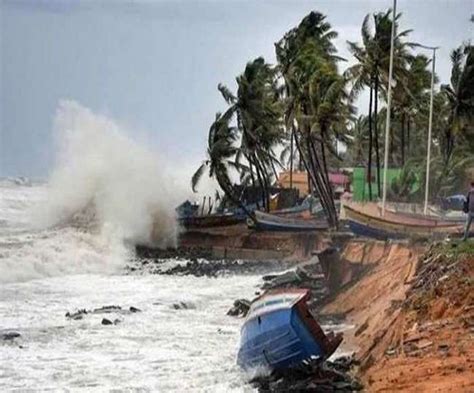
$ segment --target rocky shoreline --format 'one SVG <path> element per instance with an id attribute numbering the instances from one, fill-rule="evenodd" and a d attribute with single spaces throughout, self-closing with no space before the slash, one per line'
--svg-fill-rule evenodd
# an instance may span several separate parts
<path id="1" fill-rule="evenodd" d="M 262 285 L 256 296 L 269 289 L 288 288 L 310 288 L 313 296 L 308 306 L 321 324 L 335 325 L 345 323 L 352 327 L 344 333 L 346 346 L 358 349 L 353 356 L 312 365 L 309 369 L 298 369 L 255 379 L 249 383 L 260 392 L 295 391 L 353 391 L 363 389 L 369 391 L 396 390 L 403 386 L 414 391 L 419 387 L 427 391 L 449 380 L 441 378 L 449 371 L 435 368 L 434 364 L 446 364 L 449 369 L 453 359 L 464 359 L 467 365 L 453 368 L 459 392 L 473 386 L 474 374 L 473 369 L 474 349 L 471 341 L 461 340 L 462 346 L 449 342 L 453 336 L 445 332 L 452 328 L 462 335 L 472 334 L 472 311 L 474 307 L 472 296 L 472 281 L 474 250 L 454 244 L 432 246 L 427 252 L 423 244 L 396 243 L 351 239 L 336 249 L 327 248 L 302 262 L 289 259 L 282 261 L 242 261 L 205 258 L 211 254 L 207 248 L 168 250 L 152 253 L 141 250 L 141 264 L 154 266 L 156 274 L 187 275 L 214 277 L 224 274 L 262 274 Z M 237 299 L 229 307 L 228 316 L 245 317 L 252 299 Z M 459 321 L 446 318 L 449 303 L 459 309 Z M 411 330 L 399 326 L 402 316 L 404 321 L 411 320 Z M 170 260 L 176 261 L 182 258 L 188 260 L 183 264 L 168 265 Z M 415 358 L 422 366 L 410 366 Z M 442 338 L 447 341 L 434 345 L 435 341 Z M 394 370 L 400 370 L 396 377 L 390 377 Z M 384 368 L 395 367 L 386 375 Z M 404 336 L 400 342 L 400 328 Z M 431 348 L 439 348 L 434 353 Z"/>
<path id="2" fill-rule="evenodd" d="M 176 249 L 156 250 L 141 248 L 137 249 L 138 258 L 130 271 L 135 272 L 143 269 L 154 274 L 171 275 L 192 275 L 198 277 L 216 277 L 221 275 L 236 274 L 240 275 L 251 274 L 262 274 L 262 284 L 259 290 L 254 293 L 256 297 L 268 290 L 287 288 L 307 288 L 311 290 L 311 300 L 309 305 L 312 312 L 317 312 L 321 301 L 330 294 L 318 257 L 314 256 L 305 262 L 295 264 L 295 261 L 270 260 L 266 261 L 244 260 L 229 260 L 213 258 L 209 248 L 199 247 L 181 247 Z M 274 373 L 254 379 L 248 382 L 260 392 L 277 392 L 286 391 L 293 392 L 354 391 L 363 389 L 361 383 L 350 371 L 357 365 L 355 358 L 345 356 L 339 359 L 311 364 L 281 373 Z M 234 301 L 233 305 L 229 305 L 228 315 L 234 317 L 245 318 L 252 300 L 240 298 Z M 335 314 L 317 318 L 324 324 L 336 325 L 344 321 L 344 316 Z M 187 262 L 177 263 L 183 260 Z"/>

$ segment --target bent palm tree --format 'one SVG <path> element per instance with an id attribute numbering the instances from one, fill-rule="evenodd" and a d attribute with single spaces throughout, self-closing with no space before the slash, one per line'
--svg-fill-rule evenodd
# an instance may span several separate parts
<path id="1" fill-rule="evenodd" d="M 196 187 L 207 169 L 209 176 L 215 178 L 225 195 L 235 204 L 241 207 L 248 216 L 252 218 L 254 217 L 243 204 L 238 197 L 230 177 L 229 168 L 237 168 L 234 159 L 238 149 L 235 145 L 237 138 L 236 128 L 229 126 L 232 115 L 229 111 L 223 114 L 217 113 L 216 118 L 209 130 L 208 140 L 207 157 L 193 175 L 191 181 L 191 186 L 194 192 L 196 192 Z"/>

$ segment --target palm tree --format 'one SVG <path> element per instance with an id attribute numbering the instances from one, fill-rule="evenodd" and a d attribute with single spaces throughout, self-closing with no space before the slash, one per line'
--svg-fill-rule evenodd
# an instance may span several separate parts
<path id="1" fill-rule="evenodd" d="M 209 172 L 209 177 L 215 177 L 219 185 L 228 197 L 232 199 L 233 193 L 229 184 L 231 184 L 229 173 L 229 168 L 234 162 L 232 158 L 235 156 L 237 149 L 234 144 L 236 140 L 236 132 L 235 128 L 229 126 L 229 119 L 227 113 L 225 117 L 221 113 L 217 113 L 213 122 L 209 130 L 208 138 L 207 159 L 205 159 L 192 177 L 191 182 L 192 191 L 196 193 L 196 188 L 207 168 Z"/>
<path id="2" fill-rule="evenodd" d="M 234 157 L 231 165 L 239 171 L 242 185 L 259 185 L 262 195 L 262 201 L 265 208 L 269 210 L 270 195 L 269 190 L 273 178 L 277 178 L 276 166 L 281 166 L 274 151 L 275 147 L 280 144 L 284 137 L 282 130 L 283 103 L 280 99 L 277 84 L 275 68 L 268 64 L 260 57 L 248 63 L 243 73 L 236 78 L 238 88 L 236 94 L 222 84 L 218 84 L 218 89 L 229 107 L 225 113 L 214 124 L 219 123 L 219 127 L 232 132 L 224 133 L 227 147 L 231 146 L 232 155 L 225 156 L 227 165 L 231 164 L 230 157 Z M 240 147 L 226 141 L 230 139 L 233 143 L 240 139 Z"/>
<path id="3" fill-rule="evenodd" d="M 290 70 L 292 65 L 296 60 L 305 44 L 309 40 L 316 42 L 321 49 L 321 54 L 324 58 L 334 60 L 339 58 L 335 55 L 337 50 L 332 41 L 337 37 L 337 33 L 331 30 L 331 25 L 325 20 L 326 16 L 318 12 L 312 11 L 300 23 L 300 24 L 286 33 L 282 39 L 275 44 L 276 55 L 278 62 L 278 69 L 284 81 L 284 87 L 282 91 L 283 100 L 286 104 L 285 117 L 285 122 L 286 132 L 290 141 L 290 145 L 287 150 L 289 154 L 290 178 L 290 188 L 292 183 L 292 174 L 293 170 L 294 156 L 298 149 L 294 148 L 295 136 L 296 131 L 294 121 L 295 119 L 293 111 L 296 109 L 293 101 L 294 95 L 292 90 L 296 87 L 291 80 Z M 302 157 L 300 153 L 298 166 L 301 171 L 303 167 Z M 311 190 L 311 184 L 309 186 Z"/>
<path id="4" fill-rule="evenodd" d="M 471 152 L 474 151 L 474 52 L 474 47 L 470 45 L 461 46 L 452 51 L 451 56 L 452 65 L 451 80 L 451 85 L 442 85 L 442 90 L 448 99 L 449 107 L 449 115 L 448 126 L 445 137 L 445 161 L 448 162 L 453 152 L 455 138 L 458 137 L 471 147 Z"/>
<path id="5" fill-rule="evenodd" d="M 430 62 L 426 56 L 422 55 L 417 55 L 408 59 L 407 64 L 407 71 L 405 75 L 393 89 L 393 107 L 394 117 L 398 119 L 398 125 L 395 121 L 392 128 L 399 133 L 393 132 L 392 135 L 396 134 L 397 144 L 401 148 L 392 152 L 393 162 L 396 162 L 403 166 L 405 165 L 409 147 L 410 147 L 411 129 L 410 125 L 412 120 L 417 113 L 422 115 L 423 119 L 422 129 L 426 129 L 425 125 L 428 121 L 429 103 L 429 91 L 431 83 L 431 73 L 427 68 Z"/>
<path id="6" fill-rule="evenodd" d="M 319 13 L 312 12 L 302 21 L 298 27 L 289 31 L 276 45 L 277 57 L 285 84 L 285 125 L 294 140 L 302 162 L 308 174 L 312 188 L 319 198 L 327 216 L 330 225 L 336 227 L 338 221 L 328 174 L 328 153 L 335 155 L 335 140 L 343 138 L 347 118 L 350 113 L 345 86 L 347 81 L 338 74 L 336 50 L 332 42 L 337 35 L 325 20 L 325 16 Z"/>
<path id="7" fill-rule="evenodd" d="M 388 80 L 388 68 L 390 54 L 392 21 L 390 17 L 392 10 L 386 12 L 373 14 L 373 29 L 370 24 L 370 14 L 366 15 L 361 28 L 362 46 L 355 42 L 348 42 L 349 50 L 358 62 L 346 71 L 347 77 L 351 79 L 353 83 L 351 94 L 355 99 L 365 87 L 369 87 L 369 112 L 368 116 L 369 134 L 369 142 L 367 168 L 367 173 L 369 181 L 369 198 L 373 197 L 371 184 L 373 147 L 375 147 L 377 189 L 380 198 L 381 187 L 380 168 L 380 149 L 378 137 L 378 102 L 379 96 Z M 406 73 L 406 64 L 410 57 L 407 49 L 415 44 L 402 41 L 412 30 L 406 30 L 396 34 L 394 45 L 394 78 L 400 80 Z M 395 19 L 396 25 L 402 14 L 398 14 Z M 375 124 L 375 132 L 373 127 Z"/>
<path id="8" fill-rule="evenodd" d="M 368 119 L 365 115 L 361 115 L 352 122 L 349 132 L 350 139 L 347 145 L 348 151 L 350 152 L 350 156 L 351 162 L 353 166 L 365 166 L 365 153 L 368 149 L 369 136 L 368 131 Z"/>
<path id="9" fill-rule="evenodd" d="M 249 166 L 249 174 L 253 185 L 259 184 L 261 190 L 264 206 L 268 211 L 270 196 L 268 190 L 270 186 L 272 177 L 277 177 L 275 165 L 280 165 L 274 151 L 275 146 L 283 140 L 282 123 L 283 106 L 278 94 L 275 68 L 264 62 L 263 58 L 258 58 L 248 63 L 243 74 L 237 78 L 238 89 L 236 96 L 226 87 L 220 83 L 218 88 L 229 107 L 228 112 L 236 116 L 237 129 L 241 135 L 240 147 L 236 155 L 236 162 L 239 166 L 244 157 Z"/>

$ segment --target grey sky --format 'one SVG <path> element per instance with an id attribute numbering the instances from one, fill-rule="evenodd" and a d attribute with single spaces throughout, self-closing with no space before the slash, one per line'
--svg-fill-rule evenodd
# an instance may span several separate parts
<path id="1" fill-rule="evenodd" d="M 57 103 L 62 98 L 74 99 L 93 110 L 106 114 L 126 125 L 135 140 L 149 145 L 184 166 L 196 166 L 203 157 L 207 131 L 216 111 L 224 109 L 224 103 L 216 88 L 219 81 L 235 88 L 235 76 L 242 71 L 247 61 L 261 55 L 270 62 L 274 61 L 273 44 L 311 10 L 322 11 L 340 35 L 336 42 L 342 56 L 348 57 L 345 40 L 359 40 L 361 23 L 366 13 L 389 9 L 392 0 L 365 1 L 347 0 L 303 1 L 110 1 L 0 1 L 0 176 L 20 175 L 38 177 L 46 176 L 53 162 L 51 124 Z M 469 19 L 474 12 L 474 0 L 443 0 L 407 1 L 399 0 L 399 9 L 403 14 L 401 29 L 414 28 L 411 40 L 439 47 L 438 73 L 443 84 L 448 81 L 450 68 L 449 51 L 474 34 Z"/>

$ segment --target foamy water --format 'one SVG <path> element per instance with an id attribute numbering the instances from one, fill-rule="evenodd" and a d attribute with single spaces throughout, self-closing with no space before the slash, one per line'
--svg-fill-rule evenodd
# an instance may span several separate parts
<path id="1" fill-rule="evenodd" d="M 79 228 L 67 227 L 60 229 L 28 230 L 28 216 L 31 206 L 41 202 L 46 195 L 44 186 L 29 187 L 3 184 L 0 188 L 0 219 L 9 226 L 2 225 L 0 239 L 0 332 L 14 331 L 22 334 L 18 340 L 0 342 L 0 390 L 16 389 L 53 390 L 69 388 L 75 390 L 142 389 L 146 391 L 247 391 L 246 378 L 235 365 L 241 319 L 226 316 L 226 312 L 236 298 L 252 296 L 260 280 L 260 276 L 233 276 L 217 278 L 205 278 L 147 275 L 124 275 L 124 268 L 132 254 L 100 233 L 92 234 Z M 83 308 L 92 309 L 106 305 L 134 306 L 142 309 L 141 313 L 125 315 L 118 314 L 88 315 L 82 320 L 75 321 L 65 318 L 65 312 Z M 110 326 L 100 325 L 103 317 L 122 320 L 119 324 Z M 191 308 L 176 310 L 173 305 L 185 301 Z"/>
<path id="2" fill-rule="evenodd" d="M 31 184 L 27 181 L 0 179 L 0 334 L 13 331 L 22 334 L 17 340 L 0 340 L 0 391 L 16 390 L 23 391 L 62 390 L 105 391 L 115 389 L 122 391 L 212 391 L 219 392 L 249 390 L 245 378 L 235 364 L 241 320 L 225 315 L 236 298 L 252 297 L 260 280 L 259 276 L 237 276 L 214 278 L 177 277 L 144 274 L 126 275 L 126 267 L 134 256 L 133 244 L 151 242 L 164 246 L 175 244 L 178 231 L 174 208 L 185 196 L 179 183 L 188 184 L 188 179 L 173 179 L 156 155 L 132 141 L 114 121 L 92 112 L 75 102 L 61 102 L 56 115 L 54 131 L 58 147 L 56 166 L 47 182 Z M 135 306 L 143 311 L 135 314 L 88 315 L 82 320 L 69 320 L 64 316 L 67 311 L 98 308 L 106 305 Z M 105 326 L 100 323 L 103 317 L 121 320 L 117 325 Z M 93 215 L 81 214 L 79 221 L 74 216 L 92 207 Z M 174 309 L 181 301 L 191 306 L 186 309 Z M 154 238 L 149 237 L 153 227 Z"/>

